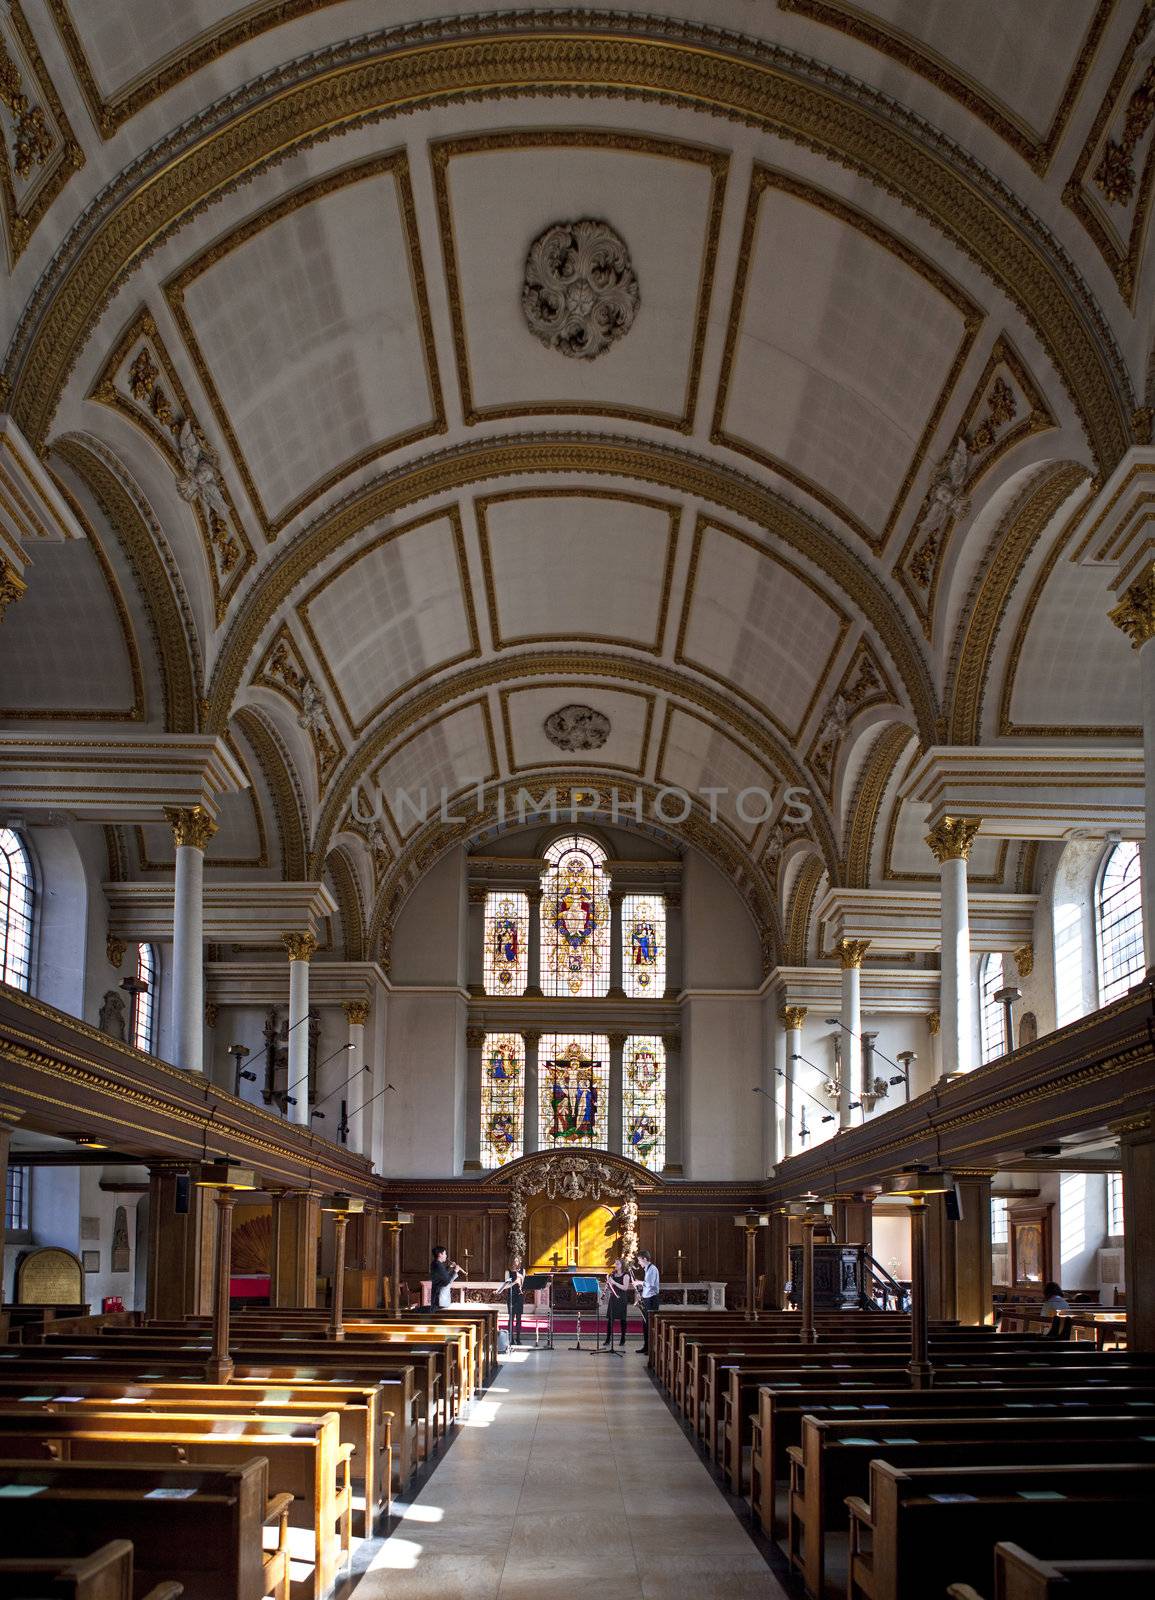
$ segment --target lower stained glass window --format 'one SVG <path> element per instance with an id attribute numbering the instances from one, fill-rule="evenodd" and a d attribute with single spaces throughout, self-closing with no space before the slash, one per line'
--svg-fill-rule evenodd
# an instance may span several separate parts
<path id="1" fill-rule="evenodd" d="M 665 1165 L 666 1128 L 665 1123 L 665 1097 L 666 1060 L 664 1042 L 657 1036 L 629 1036 L 626 1041 L 623 1064 L 623 1153 L 639 1162 L 649 1170 L 658 1171 Z"/>
<path id="2" fill-rule="evenodd" d="M 539 1147 L 543 1150 L 569 1147 L 608 1148 L 609 1041 L 607 1036 L 587 1034 L 543 1034 L 539 1048 Z"/>
<path id="3" fill-rule="evenodd" d="M 484 1168 L 497 1168 L 523 1155 L 524 1065 L 524 1043 L 521 1034 L 487 1034 L 484 1039 L 482 1049 L 482 1102 L 481 1163 Z"/>

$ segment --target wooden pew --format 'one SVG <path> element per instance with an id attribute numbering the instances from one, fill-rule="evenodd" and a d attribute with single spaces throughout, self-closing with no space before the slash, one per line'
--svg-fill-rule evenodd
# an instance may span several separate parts
<path id="1" fill-rule="evenodd" d="M 1148 1600 L 1155 1588 L 1155 1561 L 1145 1559 L 1039 1560 L 1017 1544 L 1000 1541 L 994 1549 L 994 1600 L 1111 1600 Z M 977 1591 L 967 1584 L 951 1584 L 946 1592 L 952 1600 L 982 1600 Z M 1150 1543 L 1149 1533 L 1143 1529 L 1140 1536 Z"/>
<path id="2" fill-rule="evenodd" d="M 353 1446 L 351 1474 L 362 1482 L 365 1504 L 361 1517 L 363 1537 L 371 1537 L 377 1513 L 388 1512 L 391 1500 L 391 1419 L 379 1410 L 380 1385 L 355 1388 L 328 1386 L 279 1387 L 266 1393 L 253 1384 L 237 1385 L 130 1383 L 67 1379 L 51 1381 L 38 1380 L 34 1386 L 0 1376 L 0 1408 L 24 1404 L 42 1409 L 73 1408 L 83 1411 L 108 1411 L 115 1405 L 131 1406 L 131 1414 L 215 1413 L 226 1417 L 256 1413 L 288 1417 L 318 1417 L 331 1410 L 339 1414 L 341 1442 Z"/>
<path id="3" fill-rule="evenodd" d="M 0 1600 L 136 1600 L 133 1572 L 133 1547 L 130 1541 L 121 1539 L 109 1542 L 88 1556 L 78 1557 L 25 1558 L 8 1556 L 0 1560 Z M 183 1592 L 180 1583 L 165 1582 L 151 1588 L 139 1600 L 176 1600 Z"/>
<path id="4" fill-rule="evenodd" d="M 1098 1555 L 1117 1538 L 1127 1538 L 1134 1522 L 1147 1523 L 1155 1509 L 1155 1464 L 1141 1463 L 932 1467 L 901 1470 L 878 1458 L 870 1464 L 870 1502 L 853 1495 L 847 1501 L 850 1517 L 848 1600 L 921 1600 L 944 1591 L 949 1582 L 985 1583 L 994 1545 L 1002 1539 L 1064 1549 L 1072 1558 Z"/>
<path id="5" fill-rule="evenodd" d="M 13 1459 L 121 1462 L 187 1462 L 191 1464 L 242 1464 L 258 1453 L 268 1458 L 268 1479 L 272 1492 L 291 1494 L 290 1524 L 312 1530 L 314 1555 L 313 1598 L 322 1600 L 332 1585 L 338 1568 L 351 1552 L 350 1446 L 340 1444 L 337 1413 L 294 1421 L 251 1414 L 230 1418 L 226 1425 L 215 1415 L 103 1412 L 49 1411 L 31 1407 L 0 1409 L 0 1453 Z"/>
<path id="6" fill-rule="evenodd" d="M 774 1485 L 789 1472 L 789 1448 L 800 1443 L 803 1418 L 807 1415 L 852 1421 L 865 1434 L 880 1426 L 899 1433 L 907 1419 L 919 1415 L 1097 1415 L 1132 1414 L 1155 1429 L 1155 1385 L 1146 1380 L 1133 1384 L 1090 1386 L 1063 1376 L 1055 1385 L 1020 1384 L 1015 1374 L 1005 1384 L 945 1387 L 922 1392 L 906 1387 L 856 1389 L 822 1378 L 785 1389 L 772 1383 L 759 1386 L 752 1455 L 749 1499 L 756 1521 L 768 1535 L 776 1529 Z"/>
<path id="7" fill-rule="evenodd" d="M 869 1430 L 860 1423 L 803 1417 L 801 1445 L 790 1446 L 790 1484 L 788 1501 L 787 1552 L 792 1564 L 800 1570 L 808 1594 L 820 1600 L 824 1593 L 826 1542 L 831 1535 L 846 1531 L 846 1498 L 868 1493 L 870 1461 L 878 1456 L 898 1468 L 1023 1463 L 1155 1461 L 1155 1439 L 1151 1435 L 1151 1419 L 1133 1416 L 984 1416 L 972 1414 L 942 1417 L 904 1415 L 900 1424 Z"/>
<path id="8" fill-rule="evenodd" d="M 178 1464 L 93 1462 L 85 1463 L 0 1460 L 0 1477 L 6 1485 L 36 1492 L 0 1498 L 0 1541 L 9 1552 L 23 1545 L 53 1551 L 59 1558 L 80 1556 L 113 1529 L 132 1542 L 135 1586 L 143 1590 L 173 1578 L 184 1590 L 184 1600 L 257 1600 L 268 1595 L 290 1600 L 286 1521 L 292 1498 L 287 1493 L 268 1498 L 268 1461 L 258 1456 L 236 1466 L 191 1466 Z M 261 1547 L 265 1528 L 273 1530 L 276 1545 L 270 1551 Z"/>

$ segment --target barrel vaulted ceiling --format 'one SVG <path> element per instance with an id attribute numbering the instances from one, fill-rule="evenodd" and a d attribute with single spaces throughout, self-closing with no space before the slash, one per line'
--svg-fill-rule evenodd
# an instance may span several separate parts
<path id="1" fill-rule="evenodd" d="M 1155 173 L 1155 8 L 1134 0 L 874 0 L 663 0 L 664 18 L 615 5 L 476 13 L 460 5 L 327 0 L 14 0 L 1 11 L 4 404 L 57 479 L 86 537 L 38 548 L 0 637 L 3 718 L 14 726 L 214 730 L 233 743 L 252 788 L 226 801 L 209 868 L 331 878 L 349 954 L 380 954 L 400 901 L 439 852 L 496 820 L 420 824 L 385 805 L 376 826 L 361 819 L 374 792 L 475 784 L 769 789 L 776 805 L 765 822 L 700 807 L 680 834 L 719 863 L 746 895 L 770 960 L 802 959 L 821 884 L 934 880 L 917 815 L 900 798 L 904 776 L 925 744 L 1067 738 L 1135 743 L 1139 714 L 1127 640 L 1107 622 L 1108 581 L 1072 544 L 1076 515 L 1130 448 L 1150 442 L 1153 399 L 1149 208 Z M 628 330 L 595 358 L 568 355 L 536 338 L 522 307 L 528 252 L 551 224 L 605 223 L 624 245 L 638 293 Z M 549 742 L 545 719 L 564 704 L 588 705 L 610 724 L 602 747 L 574 754 Z M 114 873 L 161 871 L 172 858 L 161 829 L 111 833 Z M 1022 849 L 980 838 L 971 863 L 978 881 L 1014 889 L 1030 870 Z M 807 790 L 813 819 L 799 826 L 783 812 L 789 786 Z"/>

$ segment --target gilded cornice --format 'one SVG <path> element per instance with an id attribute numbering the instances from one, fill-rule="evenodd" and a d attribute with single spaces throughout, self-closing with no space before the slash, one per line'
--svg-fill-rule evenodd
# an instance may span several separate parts
<path id="1" fill-rule="evenodd" d="M 74 173 L 85 165 L 85 154 L 77 141 L 24 14 L 20 0 L 11 0 L 8 13 L 18 56 L 13 56 L 0 33 L 0 49 L 7 61 L 5 76 L 9 86 L 5 101 L 13 124 L 14 146 L 10 154 L 7 131 L 0 131 L 0 206 L 4 218 L 9 268 L 15 266 L 37 226 Z"/>
<path id="2" fill-rule="evenodd" d="M 844 855 L 844 881 L 847 887 L 869 888 L 872 848 L 883 800 L 898 763 L 913 737 L 913 732 L 908 726 L 897 724 L 887 729 L 880 735 L 865 765 L 848 809 L 849 820 Z"/>
<path id="3" fill-rule="evenodd" d="M 800 870 L 791 893 L 784 920 L 785 965 L 804 966 L 807 962 L 807 938 L 812 910 L 822 879 L 826 872 L 823 862 L 817 857 L 810 857 Z"/>
<path id="4" fill-rule="evenodd" d="M 887 99 L 837 72 L 766 44 L 692 25 L 586 12 L 494 15 L 379 33 L 286 65 L 223 99 L 155 147 L 111 183 L 73 228 L 22 319 L 5 372 L 17 421 L 33 444 L 44 443 L 68 375 L 108 300 L 150 254 L 215 200 L 263 170 L 343 131 L 448 101 L 587 95 L 683 105 L 743 123 L 807 148 L 853 170 L 910 206 L 980 265 L 1020 309 L 1049 352 L 1086 427 L 1099 470 L 1109 471 L 1129 446 L 1134 400 L 1126 370 L 1099 309 L 1052 235 L 964 151 Z"/>

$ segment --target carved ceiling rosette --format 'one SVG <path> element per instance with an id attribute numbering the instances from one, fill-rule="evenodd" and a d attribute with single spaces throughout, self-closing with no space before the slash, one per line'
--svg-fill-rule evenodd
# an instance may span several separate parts
<path id="1" fill-rule="evenodd" d="M 586 705 L 570 704 L 559 708 L 544 720 L 544 730 L 551 743 L 563 750 L 571 752 L 599 749 L 607 742 L 611 729 L 610 721 L 604 714 Z"/>
<path id="2" fill-rule="evenodd" d="M 526 263 L 521 305 L 531 331 L 549 348 L 577 359 L 595 359 L 630 330 L 639 304 L 639 287 L 626 246 L 618 234 L 604 221 L 586 219 L 552 224 L 531 244 Z"/>

